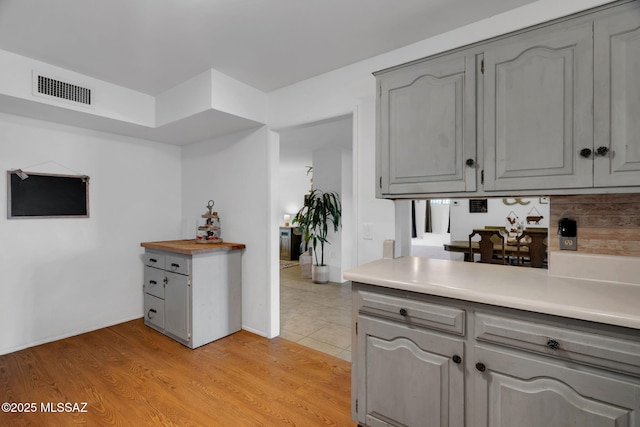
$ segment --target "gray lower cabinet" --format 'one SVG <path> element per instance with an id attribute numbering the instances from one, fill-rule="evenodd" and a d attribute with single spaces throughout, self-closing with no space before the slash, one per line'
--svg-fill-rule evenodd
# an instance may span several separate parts
<path id="1" fill-rule="evenodd" d="M 353 395 L 356 421 L 369 427 L 387 426 L 439 426 L 464 427 L 464 372 L 465 344 L 459 336 L 464 333 L 464 312 L 418 301 L 408 302 L 396 297 L 363 290 L 353 294 L 357 312 L 356 321 L 357 336 L 355 345 L 357 358 L 354 362 L 355 391 Z M 451 335 L 436 333 L 437 330 L 451 332 Z M 415 325 L 427 325 L 434 329 L 419 327 Z"/>
<path id="2" fill-rule="evenodd" d="M 352 416 L 362 426 L 394 426 L 561 427 L 570 426 L 593 427 L 616 426 L 640 427 L 640 334 L 635 330 L 450 299 L 362 284 L 353 283 L 354 330 L 353 341 Z"/>
<path id="3" fill-rule="evenodd" d="M 640 384 L 637 378 L 631 379 L 596 369 L 589 369 L 577 364 L 557 362 L 501 350 L 479 347 L 476 351 L 476 359 L 486 361 L 484 370 L 476 379 L 474 426 L 491 427 L 563 427 L 570 426 L 593 427 L 604 427 L 608 426 L 627 427 L 640 425 Z"/>
<path id="4" fill-rule="evenodd" d="M 144 256 L 145 261 L 144 274 L 144 323 L 192 349 L 235 332 L 241 329 L 241 266 L 240 251 L 224 251 L 202 254 L 186 255 L 147 249 Z"/>
<path id="5" fill-rule="evenodd" d="M 379 181 L 376 186 L 378 194 L 398 195 L 421 192 L 448 192 L 471 191 L 476 190 L 476 170 L 465 162 L 473 165 L 476 156 L 475 135 L 475 56 L 462 53 L 444 56 L 378 75 L 378 108 L 377 131 L 378 145 L 377 165 Z"/>

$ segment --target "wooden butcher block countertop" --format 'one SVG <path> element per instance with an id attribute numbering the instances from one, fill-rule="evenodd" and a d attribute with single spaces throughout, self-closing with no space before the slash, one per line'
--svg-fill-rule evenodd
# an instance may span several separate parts
<path id="1" fill-rule="evenodd" d="M 210 243 L 205 244 L 201 243 L 197 243 L 195 239 L 191 239 L 189 240 L 174 240 L 168 241 L 146 242 L 141 243 L 141 246 L 148 249 L 171 252 L 190 255 L 197 254 L 201 254 L 219 251 L 227 251 L 240 250 L 246 247 L 244 244 L 223 242 L 223 243 Z"/>

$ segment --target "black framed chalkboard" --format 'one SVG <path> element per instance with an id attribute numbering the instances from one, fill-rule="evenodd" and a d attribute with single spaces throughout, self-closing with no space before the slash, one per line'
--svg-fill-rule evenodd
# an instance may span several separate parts
<path id="1" fill-rule="evenodd" d="M 7 218 L 14 218 L 88 217 L 89 217 L 89 176 L 46 174 L 14 170 L 7 172 Z"/>

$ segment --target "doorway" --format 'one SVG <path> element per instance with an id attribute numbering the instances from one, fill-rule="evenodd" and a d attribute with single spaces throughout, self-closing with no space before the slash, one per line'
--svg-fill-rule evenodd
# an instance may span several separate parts
<path id="1" fill-rule="evenodd" d="M 350 114 L 279 131 L 279 186 L 278 219 L 281 231 L 287 220 L 291 221 L 303 204 L 304 196 L 312 187 L 326 191 L 336 191 L 341 195 L 342 211 L 342 230 L 329 238 L 331 243 L 325 246 L 325 263 L 330 265 L 331 272 L 329 284 L 313 284 L 310 278 L 302 276 L 301 266 L 290 263 L 296 261 L 281 262 L 279 286 L 280 294 L 280 336 L 318 350 L 347 360 L 351 358 L 350 348 L 351 342 L 350 326 L 351 322 L 351 284 L 342 280 L 342 273 L 353 266 L 355 247 L 353 175 L 354 116 Z"/>

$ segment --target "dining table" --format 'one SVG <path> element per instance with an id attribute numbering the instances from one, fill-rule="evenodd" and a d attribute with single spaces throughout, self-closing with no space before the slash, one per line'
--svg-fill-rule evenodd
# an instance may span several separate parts
<path id="1" fill-rule="evenodd" d="M 512 264 L 512 262 L 518 264 L 523 264 L 523 260 L 527 259 L 530 265 L 534 267 L 543 267 L 546 260 L 547 245 L 544 243 L 548 236 L 548 228 L 531 228 L 525 230 L 516 237 L 507 237 L 504 246 L 504 255 L 507 259 L 505 264 Z M 458 240 L 443 244 L 445 251 L 463 253 L 464 255 L 464 261 L 473 262 L 474 260 L 470 250 L 470 241 L 465 241 Z M 494 239 L 493 244 L 493 258 L 500 258 L 503 254 L 503 247 L 502 243 Z M 488 227 L 480 229 L 473 229 L 474 233 L 489 235 L 488 231 L 495 231 L 498 227 Z M 480 251 L 480 241 L 471 241 L 471 249 L 475 255 Z M 496 237 L 500 233 L 494 233 Z"/>

